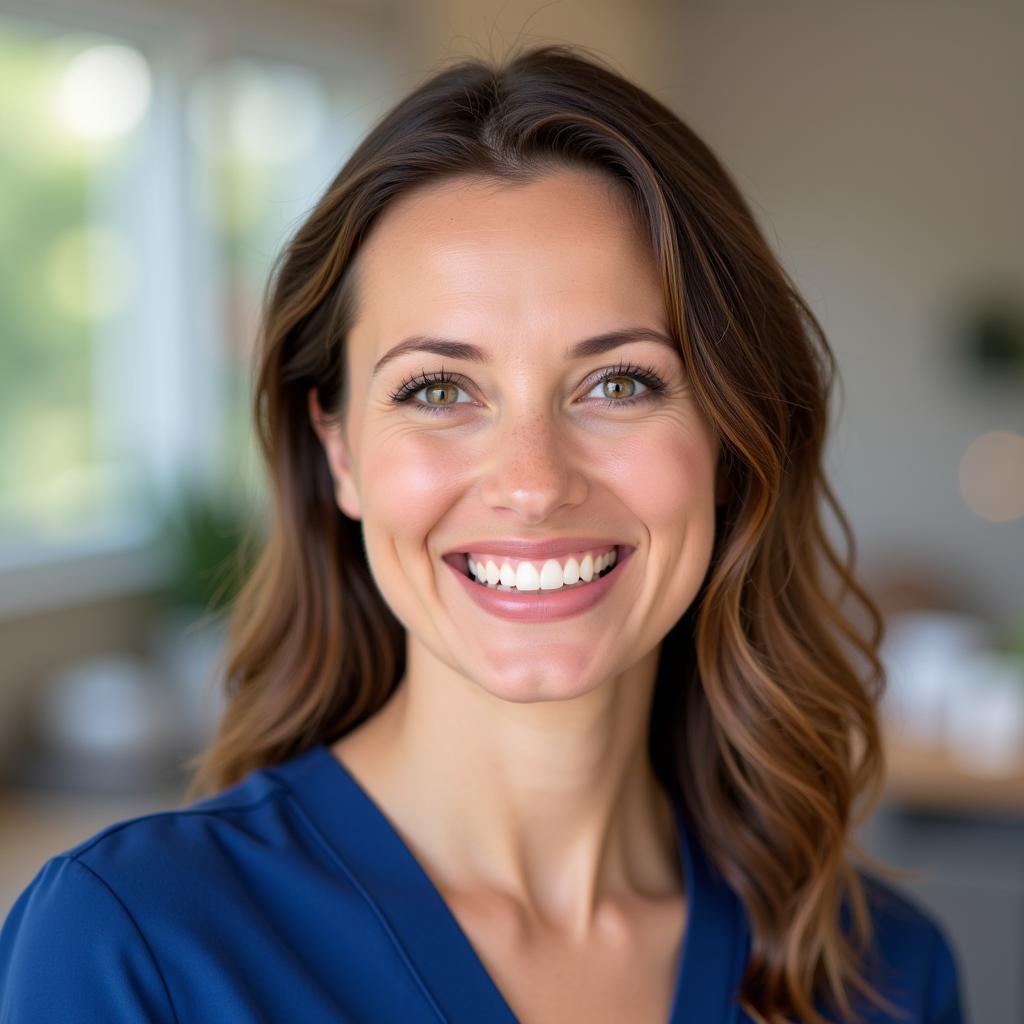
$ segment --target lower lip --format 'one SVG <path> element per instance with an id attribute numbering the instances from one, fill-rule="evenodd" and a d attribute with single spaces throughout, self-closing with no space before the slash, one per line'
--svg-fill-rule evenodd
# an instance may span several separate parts
<path id="1" fill-rule="evenodd" d="M 444 562 L 454 574 L 467 593 L 478 606 L 497 617 L 512 621 L 531 622 L 545 622 L 561 620 L 584 612 L 602 600 L 616 584 L 624 566 L 636 550 L 632 547 L 626 554 L 620 554 L 613 570 L 602 577 L 583 586 L 553 591 L 535 591 L 519 593 L 494 589 L 473 581 L 461 570 L 449 562 Z"/>

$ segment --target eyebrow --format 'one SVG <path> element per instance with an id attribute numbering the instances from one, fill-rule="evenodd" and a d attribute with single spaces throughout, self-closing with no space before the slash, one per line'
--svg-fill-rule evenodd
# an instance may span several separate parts
<path id="1" fill-rule="evenodd" d="M 387 352 L 376 362 L 371 376 L 376 376 L 383 367 L 398 357 L 412 351 L 422 351 L 490 366 L 493 360 L 484 350 L 473 344 L 434 336 L 419 335 L 405 339 Z M 565 350 L 564 355 L 568 361 L 602 354 L 627 343 L 639 341 L 653 341 L 664 345 L 679 353 L 678 343 L 662 332 L 648 327 L 634 326 L 610 331 L 578 341 Z"/>

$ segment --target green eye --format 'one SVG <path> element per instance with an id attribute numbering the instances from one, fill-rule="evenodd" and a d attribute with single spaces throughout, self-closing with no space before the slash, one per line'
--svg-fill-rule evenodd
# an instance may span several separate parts
<path id="1" fill-rule="evenodd" d="M 414 400 L 414 394 L 429 388 L 437 391 L 443 388 L 467 390 L 468 381 L 463 375 L 441 369 L 440 371 L 418 374 L 404 381 L 398 390 L 388 395 L 392 403 L 411 403 L 413 408 L 432 414 L 446 414 L 453 406 L 471 404 L 454 401 L 437 404 Z M 603 397 L 594 399 L 608 407 L 628 407 L 657 398 L 665 393 L 667 389 L 665 382 L 653 368 L 621 363 L 601 372 L 600 377 L 591 385 L 591 390 L 614 378 L 631 378 L 640 382 L 647 389 L 643 393 L 622 398 L 611 398 Z"/>

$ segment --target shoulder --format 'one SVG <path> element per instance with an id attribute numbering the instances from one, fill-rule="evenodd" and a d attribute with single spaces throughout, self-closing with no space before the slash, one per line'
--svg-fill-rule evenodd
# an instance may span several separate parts
<path id="1" fill-rule="evenodd" d="M 187 867 L 192 872 L 212 869 L 234 850 L 256 849 L 272 833 L 288 827 L 283 819 L 288 819 L 287 792 L 264 773 L 256 773 L 219 794 L 190 804 L 115 821 L 50 858 L 30 884 L 33 890 L 67 883 L 68 879 L 92 876 L 124 897 L 146 886 L 165 887 Z"/>
<path id="2" fill-rule="evenodd" d="M 917 896 L 864 870 L 858 869 L 873 928 L 871 979 L 883 994 L 911 1012 L 912 1019 L 934 1024 L 962 1024 L 963 1018 L 959 959 L 953 939 L 947 928 Z M 851 922 L 848 905 L 843 903 L 842 914 L 844 929 L 849 929 Z"/>
<path id="3" fill-rule="evenodd" d="M 175 1020 L 164 979 L 134 917 L 104 880 L 73 856 L 61 854 L 48 859 L 14 904 L 0 930 L 0 1020 L 10 1024 L 65 1019 L 73 1007 L 80 1020 L 107 1020 L 114 1022 L 143 1019 L 158 1022 Z"/>
<path id="4" fill-rule="evenodd" d="M 184 805 L 116 821 L 50 858 L 29 885 L 31 891 L 69 886 L 69 879 L 90 877 L 108 888 L 128 907 L 160 907 L 173 898 L 176 889 L 229 884 L 247 873 L 267 872 L 276 851 L 282 861 L 302 862 L 304 856 L 316 855 L 321 844 L 304 817 L 291 789 L 280 781 L 273 768 L 256 770 L 216 795 Z"/>
<path id="5" fill-rule="evenodd" d="M 75 861 L 102 877 L 124 879 L 141 867 L 156 881 L 159 865 L 171 872 L 187 857 L 192 867 L 222 858 L 232 846 L 242 848 L 247 844 L 257 843 L 274 832 L 288 827 L 286 823 L 291 814 L 288 791 L 264 771 L 257 771 L 220 793 L 184 806 L 170 808 L 114 822 L 57 855 Z"/>
<path id="6" fill-rule="evenodd" d="M 218 795 L 189 805 L 118 821 L 47 860 L 18 897 L 0 928 L 0 1021 L 9 1024 L 68 1019 L 69 1008 L 74 1007 L 76 1021 L 176 1021 L 161 963 L 160 948 L 168 930 L 190 916 L 215 915 L 216 895 L 228 892 L 237 878 L 266 868 L 265 851 L 300 831 L 284 796 L 287 792 L 270 777 L 258 772 Z"/>

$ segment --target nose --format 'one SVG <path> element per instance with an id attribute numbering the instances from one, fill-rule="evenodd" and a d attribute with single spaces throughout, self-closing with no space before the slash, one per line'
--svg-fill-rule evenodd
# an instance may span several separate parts
<path id="1" fill-rule="evenodd" d="M 483 499 L 490 509 L 513 511 L 522 522 L 543 523 L 564 506 L 580 505 L 586 498 L 587 482 L 571 443 L 550 416 L 525 411 L 513 421 L 494 433 L 489 462 L 482 489 Z"/>

